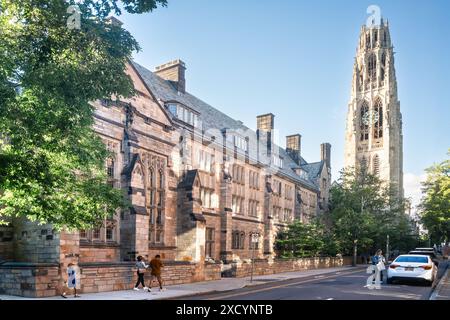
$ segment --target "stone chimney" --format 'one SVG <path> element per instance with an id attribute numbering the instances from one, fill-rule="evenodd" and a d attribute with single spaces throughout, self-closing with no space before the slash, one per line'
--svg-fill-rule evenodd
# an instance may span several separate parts
<path id="1" fill-rule="evenodd" d="M 330 168 L 331 168 L 331 144 L 329 143 L 322 143 L 320 147 L 321 147 L 321 160 L 326 162 L 327 167 Z"/>
<path id="2" fill-rule="evenodd" d="M 267 161 L 263 161 L 269 163 L 272 152 L 273 139 L 274 119 L 275 116 L 271 113 L 267 113 L 269 114 L 265 114 L 257 116 L 257 128 L 258 150 L 258 155 L 259 157 L 263 156 L 267 157 Z"/>
<path id="3" fill-rule="evenodd" d="M 272 131 L 274 128 L 274 118 L 275 116 L 271 113 L 267 113 L 269 114 L 258 115 L 257 118 L 257 129 L 263 131 Z"/>
<path id="4" fill-rule="evenodd" d="M 176 88 L 178 92 L 185 93 L 185 71 L 186 69 L 185 64 L 182 60 L 178 59 L 173 61 L 172 61 L 156 67 L 155 70 L 155 74 L 168 81 Z"/>
<path id="5" fill-rule="evenodd" d="M 300 165 L 301 153 L 301 135 L 299 134 L 296 134 L 292 135 L 286 136 L 286 151 L 293 160 L 299 165 Z"/>

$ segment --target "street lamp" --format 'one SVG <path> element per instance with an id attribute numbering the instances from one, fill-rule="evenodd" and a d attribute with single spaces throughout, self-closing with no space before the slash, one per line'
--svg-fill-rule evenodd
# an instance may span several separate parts
<path id="1" fill-rule="evenodd" d="M 387 235 L 386 250 L 386 260 L 388 264 L 389 261 L 389 235 Z"/>
<path id="2" fill-rule="evenodd" d="M 250 281 L 252 284 L 253 279 L 254 261 L 254 254 L 256 247 L 256 246 L 259 241 L 259 236 L 257 233 L 253 233 L 252 235 L 251 233 L 252 252 L 252 256 L 251 261 L 252 259 L 251 268 L 251 276 Z"/>

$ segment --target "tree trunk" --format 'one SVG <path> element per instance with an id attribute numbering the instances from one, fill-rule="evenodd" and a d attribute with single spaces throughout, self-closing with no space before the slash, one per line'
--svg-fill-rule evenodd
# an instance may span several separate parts
<path id="1" fill-rule="evenodd" d="M 356 266 L 357 264 L 357 240 L 354 240 L 353 251 L 353 261 L 352 266 Z"/>

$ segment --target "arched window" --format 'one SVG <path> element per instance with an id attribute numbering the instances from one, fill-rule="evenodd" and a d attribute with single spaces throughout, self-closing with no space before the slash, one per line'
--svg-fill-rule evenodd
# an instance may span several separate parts
<path id="1" fill-rule="evenodd" d="M 114 187 L 115 167 L 115 162 L 113 157 L 108 157 L 106 163 L 107 172 L 108 184 L 112 187 Z"/>
<path id="2" fill-rule="evenodd" d="M 155 186 L 155 181 L 154 172 L 153 168 L 150 168 L 149 171 L 149 186 L 150 188 L 154 188 Z"/>
<path id="3" fill-rule="evenodd" d="M 382 86 L 385 78 L 386 57 L 386 53 L 384 51 L 381 57 L 381 61 L 380 78 L 381 84 Z"/>
<path id="4" fill-rule="evenodd" d="M 108 178 L 114 179 L 114 158 L 110 157 L 107 160 L 107 174 Z"/>
<path id="5" fill-rule="evenodd" d="M 239 246 L 240 244 L 240 249 L 244 249 L 245 237 L 245 232 L 241 232 L 240 235 L 240 241 Z"/>
<path id="6" fill-rule="evenodd" d="M 374 110 L 373 123 L 374 121 L 373 131 L 373 135 L 374 139 L 379 139 L 383 137 L 383 110 L 382 103 L 380 99 L 377 99 L 375 103 Z"/>
<path id="7" fill-rule="evenodd" d="M 367 33 L 366 36 L 366 48 L 368 49 L 371 47 L 371 43 L 370 39 L 371 41 L 370 37 L 370 33 Z"/>
<path id="8" fill-rule="evenodd" d="M 376 78 L 376 69 L 377 65 L 376 58 L 375 54 L 371 54 L 369 57 L 368 62 L 368 75 L 370 80 L 375 80 Z"/>
<path id="9" fill-rule="evenodd" d="M 367 102 L 364 102 L 360 110 L 360 141 L 364 141 L 368 140 L 369 136 L 369 123 L 370 119 L 369 108 Z"/>
<path id="10" fill-rule="evenodd" d="M 377 176 L 379 176 L 380 170 L 380 160 L 378 155 L 375 155 L 373 158 L 373 174 Z"/>
<path id="11" fill-rule="evenodd" d="M 164 189 L 164 174 L 162 170 L 160 170 L 159 173 L 159 187 L 160 189 Z"/>
<path id="12" fill-rule="evenodd" d="M 165 204 L 165 186 L 164 165 L 160 164 L 160 162 L 157 162 L 156 165 L 149 168 L 149 186 L 150 208 L 149 240 L 150 245 L 160 244 L 164 244 L 164 230 L 165 218 L 164 216 L 165 212 L 164 208 Z"/>

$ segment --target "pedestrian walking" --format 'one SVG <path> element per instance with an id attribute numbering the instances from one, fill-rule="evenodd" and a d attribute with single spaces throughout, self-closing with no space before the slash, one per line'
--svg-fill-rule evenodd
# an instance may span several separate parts
<path id="1" fill-rule="evenodd" d="M 74 291 L 74 298 L 77 298 L 81 296 L 77 294 L 77 267 L 75 263 L 70 263 L 68 264 L 67 275 L 67 282 L 64 282 L 64 286 L 62 290 L 61 296 L 64 298 L 67 298 L 66 288 Z"/>
<path id="2" fill-rule="evenodd" d="M 145 286 L 145 280 L 144 278 L 145 272 L 148 267 L 148 265 L 146 265 L 143 257 L 138 255 L 136 265 L 137 270 L 137 274 L 138 278 L 133 290 L 138 291 L 139 291 L 139 284 L 142 284 L 142 286 L 144 290 L 148 290 L 148 288 L 149 287 Z"/>
<path id="3" fill-rule="evenodd" d="M 164 266 L 160 258 L 160 255 L 156 255 L 150 262 L 151 273 L 152 279 L 150 283 L 150 287 L 149 287 L 148 291 L 151 292 L 151 288 L 153 283 L 153 281 L 158 281 L 160 289 L 160 291 L 163 291 L 161 273 L 161 268 L 164 267 Z"/>
<path id="4" fill-rule="evenodd" d="M 386 260 L 382 254 L 382 250 L 380 249 L 378 250 L 377 250 L 375 255 L 372 258 L 372 264 L 374 267 L 374 273 L 379 277 L 381 282 L 383 282 L 383 271 L 385 270 L 385 266 Z"/>

